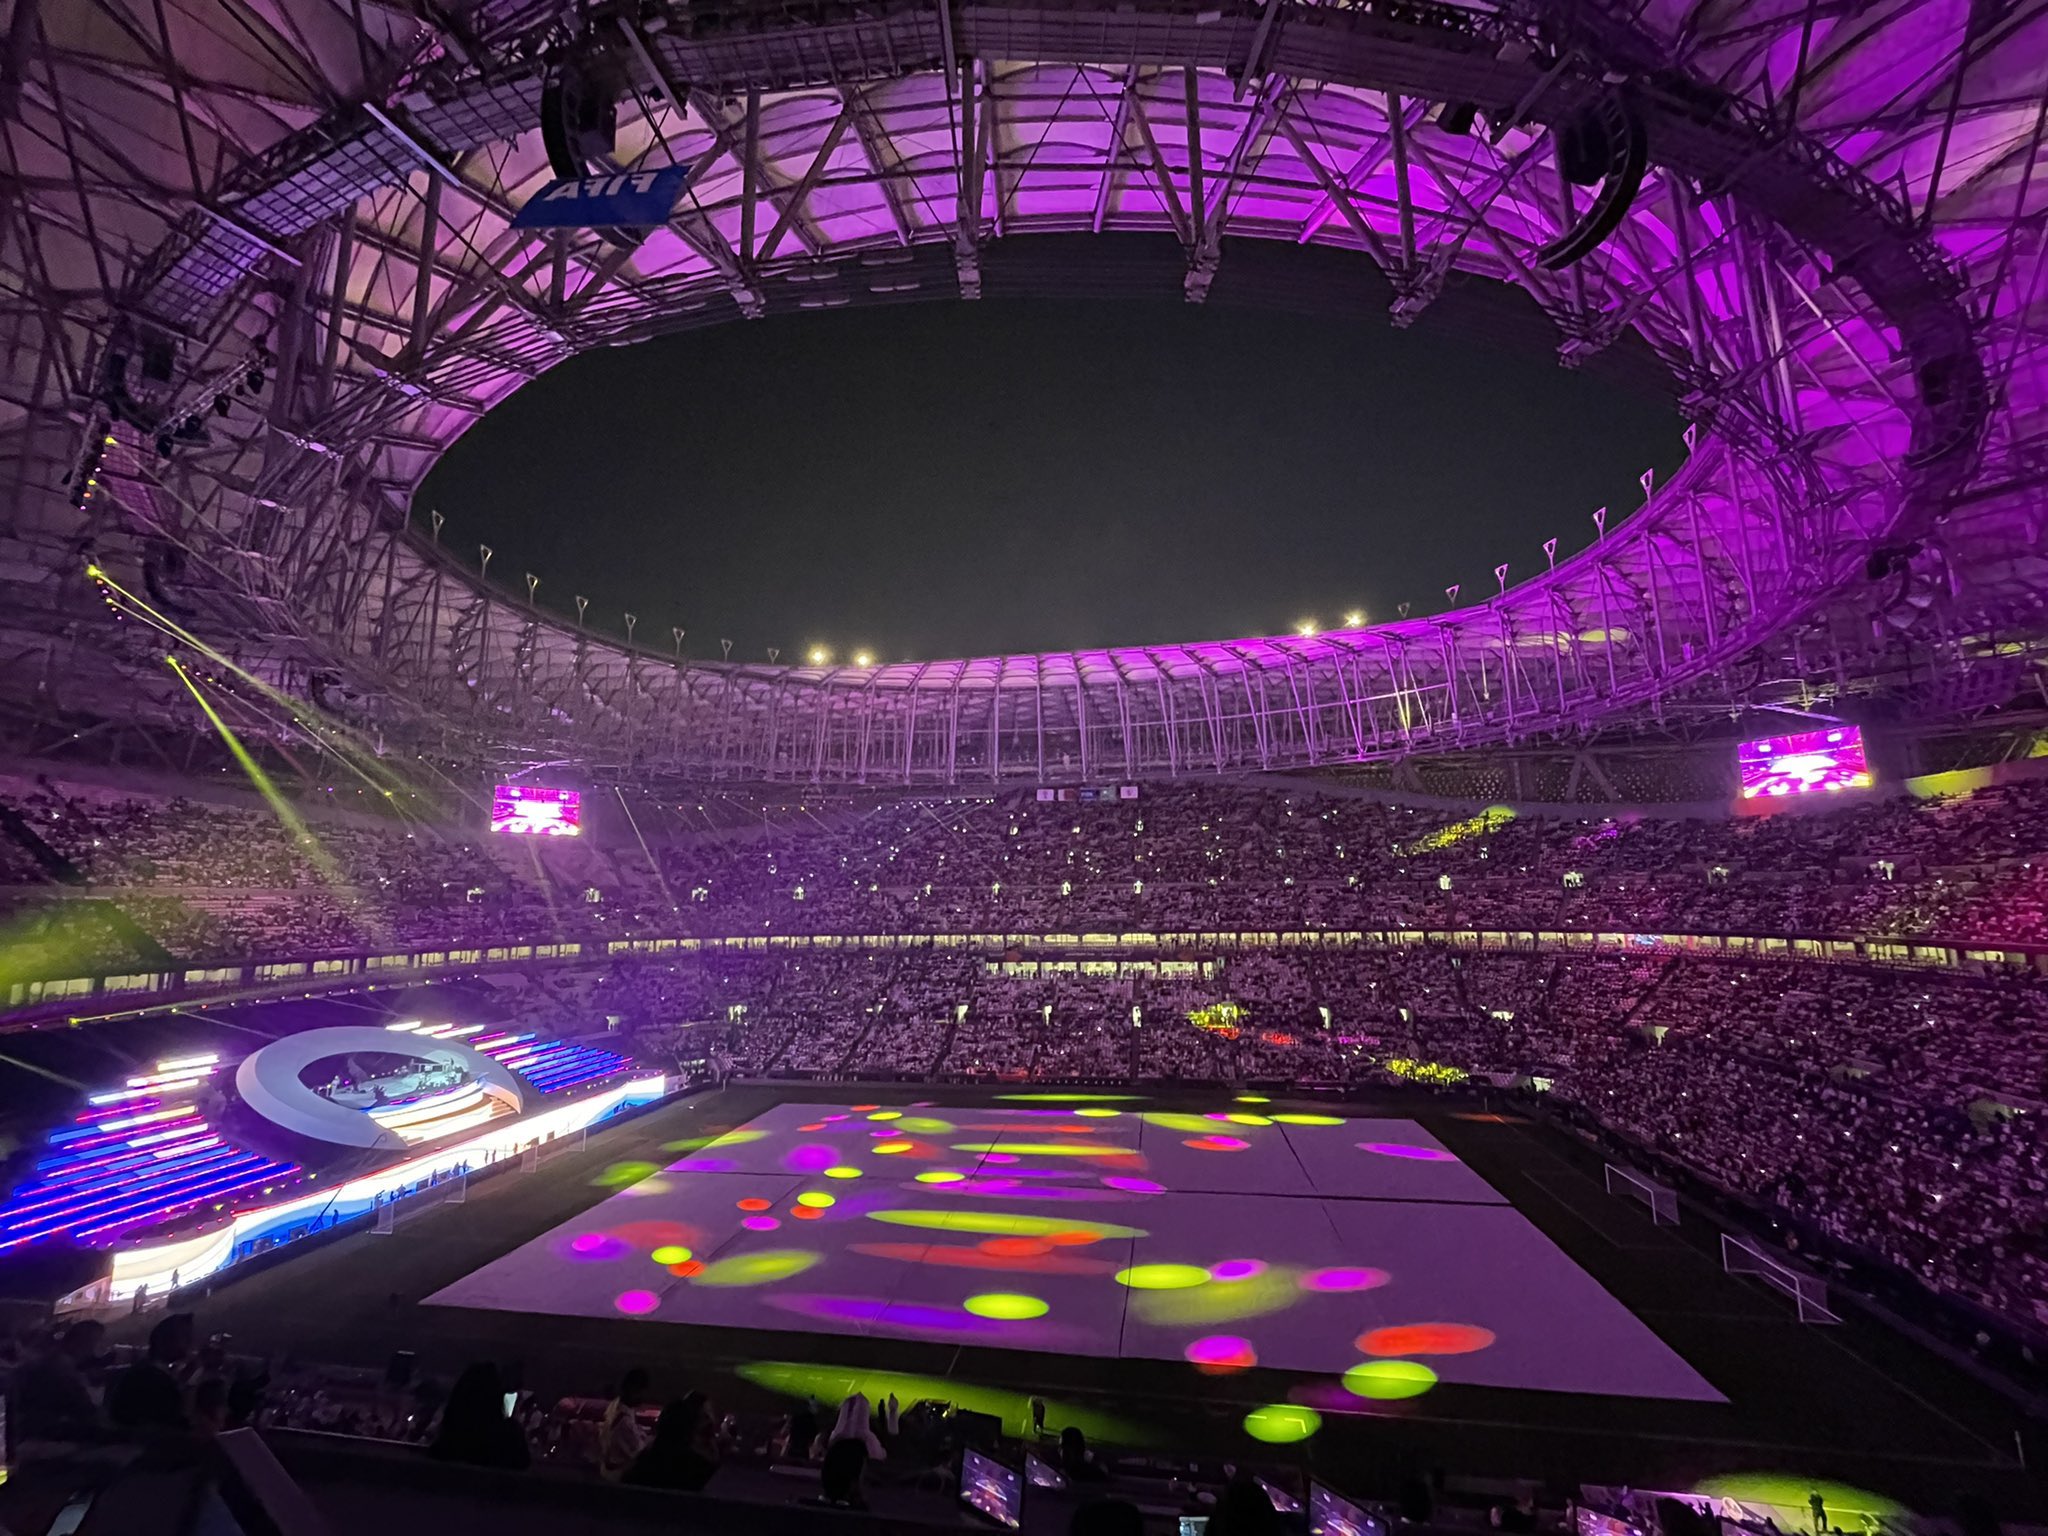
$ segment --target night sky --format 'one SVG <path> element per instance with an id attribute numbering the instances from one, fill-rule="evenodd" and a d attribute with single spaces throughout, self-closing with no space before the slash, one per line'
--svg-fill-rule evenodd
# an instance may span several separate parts
<path id="1" fill-rule="evenodd" d="M 1441 610 L 1448 583 L 1484 597 L 1502 559 L 1523 576 L 1542 569 L 1541 541 L 1559 535 L 1561 556 L 1591 540 L 1594 507 L 1634 508 L 1642 469 L 1679 463 L 1681 425 L 1664 396 L 1561 368 L 1541 346 L 1489 346 L 1481 335 L 1176 301 L 988 300 L 838 311 L 728 325 L 574 359 L 525 389 L 469 432 L 429 477 L 416 504 L 446 514 L 443 541 L 471 559 L 479 541 L 494 546 L 493 580 L 514 590 L 534 571 L 542 602 L 572 614 L 575 593 L 589 597 L 591 623 L 618 632 L 625 609 L 639 614 L 638 639 L 666 650 L 681 624 L 688 656 L 716 659 L 724 637 L 735 659 L 799 661 L 815 645 L 886 661 L 1268 634 L 1362 610 L 1374 620 Z"/>

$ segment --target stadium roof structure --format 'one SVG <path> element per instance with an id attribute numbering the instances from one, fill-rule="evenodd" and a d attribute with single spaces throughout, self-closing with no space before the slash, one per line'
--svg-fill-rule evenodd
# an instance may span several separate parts
<path id="1" fill-rule="evenodd" d="M 1935 713 L 2004 702 L 2035 682 L 2044 581 L 2048 0 L 596 0 L 15 0 L 0 65 L 0 134 L 9 158 L 0 357 L 7 707 L 67 732 L 196 718 L 147 616 L 110 614 L 88 564 L 276 687 L 400 746 L 741 778 L 940 783 L 1281 769 L 1526 740 L 1654 715 L 1883 693 Z M 1323 634 L 858 667 L 731 664 L 597 632 L 457 562 L 409 502 L 436 457 L 503 398 L 570 354 L 700 325 L 852 304 L 1055 290 L 1182 292 L 1191 300 L 1385 305 L 1400 325 L 1473 285 L 1499 283 L 1547 321 L 1567 367 L 1621 344 L 1655 355 L 1693 427 L 1684 468 L 1551 569 L 1505 568 L 1483 603 Z M 652 232 L 514 230 L 513 214 L 553 177 L 542 113 L 582 167 L 690 168 L 674 217 Z M 1296 273 L 1264 252 L 1307 245 L 1351 253 Z"/>

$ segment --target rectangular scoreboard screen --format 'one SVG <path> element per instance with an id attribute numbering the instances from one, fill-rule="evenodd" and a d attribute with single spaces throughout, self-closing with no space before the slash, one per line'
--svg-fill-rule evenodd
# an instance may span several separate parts
<path id="1" fill-rule="evenodd" d="M 494 788 L 489 829 L 494 833 L 529 836 L 581 836 L 580 791 L 500 784 Z"/>
<path id="2" fill-rule="evenodd" d="M 1843 726 L 1746 742 L 1739 746 L 1740 793 L 1743 799 L 1865 787 L 1873 783 L 1860 727 Z"/>

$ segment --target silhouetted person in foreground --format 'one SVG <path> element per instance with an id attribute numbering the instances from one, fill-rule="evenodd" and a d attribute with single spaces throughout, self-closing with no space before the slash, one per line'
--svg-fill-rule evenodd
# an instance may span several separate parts
<path id="1" fill-rule="evenodd" d="M 439 1429 L 427 1453 L 437 1460 L 522 1471 L 530 1465 L 530 1454 L 523 1434 L 505 1412 L 503 1383 L 496 1365 L 477 1361 L 464 1369 L 450 1391 Z"/>
<path id="2" fill-rule="evenodd" d="M 693 1392 L 663 1408 L 651 1440 L 625 1473 L 624 1481 L 628 1484 L 684 1491 L 700 1491 L 719 1467 L 719 1448 L 707 1398 L 702 1392 Z"/>
<path id="3" fill-rule="evenodd" d="M 149 1336 L 145 1358 L 128 1367 L 117 1377 L 108 1391 L 108 1415 L 115 1424 L 127 1428 L 184 1429 L 188 1422 L 183 1384 L 176 1373 L 192 1353 L 196 1322 L 189 1312 L 167 1316 L 154 1327 Z"/>

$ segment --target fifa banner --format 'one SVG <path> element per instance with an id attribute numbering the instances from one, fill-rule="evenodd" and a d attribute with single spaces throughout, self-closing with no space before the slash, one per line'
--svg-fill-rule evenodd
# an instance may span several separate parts
<path id="1" fill-rule="evenodd" d="M 1039 802 L 1080 802 L 1087 803 L 1138 799 L 1139 791 L 1136 785 L 1118 786 L 1039 788 L 1035 795 Z"/>
<path id="2" fill-rule="evenodd" d="M 653 227 L 667 223 L 688 176 L 688 166 L 676 165 L 655 170 L 556 180 L 527 201 L 513 221 L 513 228 L 595 227 Z"/>

